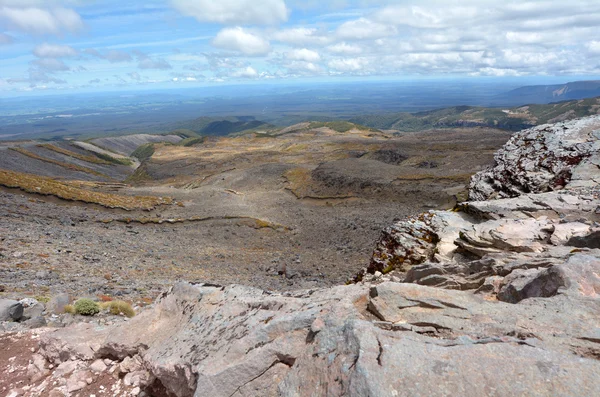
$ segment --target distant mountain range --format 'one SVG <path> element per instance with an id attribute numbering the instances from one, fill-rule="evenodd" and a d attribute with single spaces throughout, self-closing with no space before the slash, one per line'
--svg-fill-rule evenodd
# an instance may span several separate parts
<path id="1" fill-rule="evenodd" d="M 515 89 L 503 94 L 495 96 L 493 102 L 501 103 L 522 104 L 530 103 L 543 104 L 562 101 L 590 98 L 600 96 L 600 80 L 595 81 L 578 81 L 555 85 L 544 85 L 526 86 Z"/>

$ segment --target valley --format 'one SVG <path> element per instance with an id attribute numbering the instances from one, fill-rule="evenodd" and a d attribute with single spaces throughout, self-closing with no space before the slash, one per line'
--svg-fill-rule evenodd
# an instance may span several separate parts
<path id="1" fill-rule="evenodd" d="M 154 299 L 165 287 L 178 280 L 199 281 L 223 284 L 240 283 L 271 290 L 314 288 L 344 283 L 369 261 L 380 230 L 394 219 L 430 209 L 452 208 L 458 200 L 464 200 L 469 177 L 492 161 L 494 151 L 503 145 L 511 133 L 489 128 L 468 128 L 409 133 L 400 136 L 354 125 L 303 123 L 268 133 L 248 133 L 227 137 L 214 137 L 186 142 L 167 137 L 131 136 L 86 142 L 15 142 L 2 144 L 0 183 L 3 187 L 0 194 L 2 243 L 0 274 L 4 290 L 10 294 L 24 293 L 47 297 L 65 289 L 74 296 L 115 296 L 142 303 Z M 141 160 L 129 156 L 134 152 L 132 142 L 150 148 Z"/>

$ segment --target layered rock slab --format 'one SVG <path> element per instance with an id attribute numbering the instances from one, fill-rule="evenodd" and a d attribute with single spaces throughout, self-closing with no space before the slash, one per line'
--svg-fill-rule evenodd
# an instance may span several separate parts
<path id="1" fill-rule="evenodd" d="M 453 291 L 411 284 L 387 283 L 376 285 L 355 285 L 284 295 L 274 295 L 260 290 L 238 286 L 219 287 L 178 283 L 152 308 L 126 324 L 110 328 L 74 327 L 47 333 L 42 336 L 40 353 L 57 366 L 75 357 L 91 364 L 102 358 L 125 362 L 137 362 L 136 368 L 126 370 L 137 374 L 140 387 L 154 395 L 177 396 L 385 396 L 488 395 L 492 389 L 499 395 L 595 395 L 600 393 L 600 383 L 597 379 L 600 363 L 593 354 L 600 351 L 596 338 L 600 309 L 597 285 L 579 288 L 576 279 L 567 277 L 571 285 L 552 298 L 528 300 L 516 305 L 488 300 L 469 292 Z M 489 376 L 494 373 L 502 373 L 501 377 Z"/>

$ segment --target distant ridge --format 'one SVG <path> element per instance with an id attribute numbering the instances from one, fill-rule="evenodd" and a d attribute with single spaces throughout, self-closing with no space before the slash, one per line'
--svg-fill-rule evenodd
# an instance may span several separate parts
<path id="1" fill-rule="evenodd" d="M 351 122 L 382 130 L 417 131 L 440 128 L 473 127 L 483 126 L 515 131 L 541 124 L 558 122 L 588 116 L 600 114 L 600 97 L 558 102 L 547 104 L 536 104 L 513 107 L 482 107 L 460 106 L 446 108 L 423 112 L 411 113 L 402 112 L 396 113 L 363 115 L 352 118 Z M 600 82 L 597 83 L 600 90 Z"/>
<path id="2" fill-rule="evenodd" d="M 565 84 L 524 86 L 499 95 L 495 97 L 494 101 L 510 103 L 526 104 L 530 103 L 545 104 L 553 102 L 590 98 L 600 96 L 600 80 L 593 80 L 589 81 L 582 81 L 570 82 Z"/>

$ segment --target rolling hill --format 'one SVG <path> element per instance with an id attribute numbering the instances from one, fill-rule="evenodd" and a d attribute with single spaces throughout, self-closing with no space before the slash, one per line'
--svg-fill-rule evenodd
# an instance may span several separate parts
<path id="1" fill-rule="evenodd" d="M 515 131 L 541 124 L 562 121 L 590 115 L 600 114 L 600 98 L 585 99 L 538 105 L 528 105 L 510 108 L 494 108 L 463 106 L 459 106 L 423 112 L 411 113 L 396 113 L 358 116 L 350 119 L 351 122 L 383 130 L 410 131 L 418 131 L 436 128 L 471 127 L 483 126 Z"/>

